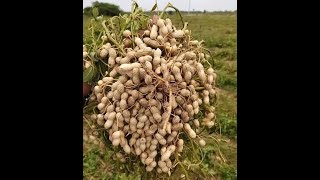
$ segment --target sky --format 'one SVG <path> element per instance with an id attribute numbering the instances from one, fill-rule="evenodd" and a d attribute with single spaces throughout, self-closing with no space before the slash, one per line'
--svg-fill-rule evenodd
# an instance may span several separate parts
<path id="1" fill-rule="evenodd" d="M 167 5 L 168 1 L 169 2 L 174 6 L 180 10 L 183 11 L 188 11 L 189 9 L 189 1 L 190 1 L 190 11 L 194 10 L 197 11 L 204 11 L 202 10 L 211 11 L 226 11 L 224 10 L 232 11 L 237 10 L 237 0 L 161 0 L 157 0 L 158 5 L 160 11 L 161 10 Z M 127 11 L 131 11 L 131 0 L 99 0 L 99 2 L 105 2 L 115 4 L 119 6 L 121 10 Z M 136 0 L 139 6 L 143 8 L 143 10 L 151 10 L 156 1 L 156 0 L 140 0 Z M 83 0 L 83 6 L 84 8 L 90 6 L 91 6 L 92 1 L 93 2 L 97 0 Z"/>

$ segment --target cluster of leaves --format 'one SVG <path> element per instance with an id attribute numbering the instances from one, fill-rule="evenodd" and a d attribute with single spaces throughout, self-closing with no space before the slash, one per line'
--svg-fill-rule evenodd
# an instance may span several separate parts
<path id="1" fill-rule="evenodd" d="M 128 29 L 130 30 L 133 36 L 137 36 L 138 32 L 147 28 L 147 23 L 150 18 L 147 14 L 143 12 L 141 7 L 139 7 L 137 3 L 133 1 L 131 12 L 130 14 L 119 14 L 108 19 L 104 18 L 99 8 L 94 6 L 91 11 L 92 16 L 88 30 L 89 30 L 90 34 L 84 34 L 83 39 L 83 44 L 88 48 L 89 56 L 94 65 L 84 70 L 83 74 L 83 78 L 84 82 L 91 84 L 96 82 L 103 76 L 108 69 L 108 65 L 97 56 L 96 54 L 101 46 L 107 41 L 116 46 L 116 50 L 124 55 L 123 42 L 123 32 Z M 182 17 L 178 9 L 168 3 L 168 4 L 163 11 L 160 16 L 161 17 L 163 16 L 167 8 L 171 8 L 175 9 L 178 13 L 183 24 Z M 157 3 L 152 8 L 151 12 L 155 11 L 157 7 Z M 106 40 L 100 38 L 105 35 L 108 39 Z M 99 3 L 94 3 L 94 5 L 99 5 Z"/>
<path id="2" fill-rule="evenodd" d="M 84 82 L 91 84 L 96 82 L 103 76 L 108 69 L 108 65 L 96 55 L 100 47 L 108 41 L 109 42 L 117 46 L 116 51 L 124 53 L 122 40 L 123 40 L 122 32 L 129 28 L 133 34 L 137 34 L 140 29 L 145 29 L 148 21 L 148 16 L 142 12 L 142 9 L 135 3 L 130 14 L 125 14 L 111 17 L 107 19 L 102 16 L 104 15 L 98 16 L 101 11 L 97 8 L 92 8 L 92 18 L 88 29 L 91 34 L 84 34 L 83 39 L 83 43 L 87 48 L 91 61 L 94 65 L 84 70 L 83 74 L 83 78 Z M 103 36 L 107 37 L 107 39 L 102 39 Z"/>

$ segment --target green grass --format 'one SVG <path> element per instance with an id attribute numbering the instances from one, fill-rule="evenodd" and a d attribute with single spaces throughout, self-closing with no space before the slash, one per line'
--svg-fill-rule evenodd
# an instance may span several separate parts
<path id="1" fill-rule="evenodd" d="M 199 167 L 209 176 L 215 175 L 215 179 L 230 180 L 236 179 L 237 171 L 236 172 L 237 164 L 237 85 L 237 23 L 236 25 L 237 17 L 235 13 L 222 14 L 190 15 L 183 15 L 184 21 L 189 23 L 188 29 L 191 30 L 194 39 L 205 41 L 205 46 L 211 50 L 214 62 L 211 62 L 218 76 L 216 82 L 218 97 L 216 104 L 216 113 L 219 126 L 215 128 L 214 132 L 220 132 L 224 136 L 220 137 L 227 140 L 219 143 L 220 149 L 226 163 L 218 163 L 221 159 L 217 158 L 217 149 L 214 145 L 215 141 L 211 139 L 206 140 L 208 145 L 204 150 L 206 157 Z M 111 155 L 109 154 L 103 156 L 99 154 L 98 149 L 88 145 L 84 150 L 84 179 L 150 179 L 147 174 L 141 174 L 137 173 L 126 174 L 116 170 L 118 168 L 122 169 L 120 165 L 116 165 L 111 159 Z M 177 16 L 170 16 L 174 24 L 180 24 L 176 27 L 183 27 Z M 84 16 L 84 32 L 87 33 L 87 29 L 90 19 Z"/>

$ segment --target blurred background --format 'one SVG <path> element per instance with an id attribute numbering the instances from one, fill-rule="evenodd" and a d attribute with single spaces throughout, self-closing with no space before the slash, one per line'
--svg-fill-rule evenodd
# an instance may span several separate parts
<path id="1" fill-rule="evenodd" d="M 191 175 L 191 179 L 206 179 L 233 180 L 237 179 L 237 0 L 157 0 L 158 6 L 160 12 L 169 2 L 181 11 L 184 21 L 189 23 L 188 29 L 190 30 L 194 39 L 200 40 L 204 40 L 204 44 L 211 52 L 213 58 L 210 62 L 217 74 L 216 89 L 218 96 L 216 107 L 216 124 L 209 135 L 213 137 L 212 140 L 207 142 L 207 146 L 204 148 L 205 158 L 198 167 L 206 178 L 201 178 L 196 174 Z M 83 156 L 84 166 L 83 173 L 84 179 L 141 179 L 144 175 L 137 171 L 127 174 L 122 171 L 125 165 L 109 163 L 113 153 L 107 149 L 102 154 L 98 146 L 84 143 L 84 149 Z M 89 33 L 88 29 L 90 20 L 92 17 L 92 6 L 97 7 L 102 15 L 106 18 L 117 15 L 120 13 L 129 13 L 131 10 L 131 0 L 105 0 L 99 1 L 83 0 L 83 30 L 84 36 Z M 138 0 L 136 1 L 146 12 L 151 10 L 156 1 L 152 0 Z M 176 27 L 183 27 L 177 14 L 173 9 L 169 9 L 168 16 Z"/>
<path id="2" fill-rule="evenodd" d="M 142 7 L 144 11 L 149 11 L 155 3 L 156 1 L 160 9 L 163 9 L 166 5 L 169 2 L 179 9 L 181 11 L 231 11 L 235 11 L 237 8 L 237 1 L 235 0 L 157 0 L 159 1 L 151 0 L 136 0 L 140 7 Z M 98 2 L 105 2 L 117 5 L 125 12 L 129 12 L 131 8 L 131 0 L 102 0 Z M 83 0 L 83 8 L 91 6 L 94 1 L 92 0 Z"/>

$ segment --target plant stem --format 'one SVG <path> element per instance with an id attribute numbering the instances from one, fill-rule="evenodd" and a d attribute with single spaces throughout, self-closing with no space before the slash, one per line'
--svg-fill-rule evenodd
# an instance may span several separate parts
<path id="1" fill-rule="evenodd" d="M 198 162 L 199 159 L 198 158 L 194 156 L 194 154 L 198 154 L 197 153 L 195 149 L 193 144 L 193 140 L 191 138 L 190 140 L 192 147 L 193 152 L 193 158 L 195 158 Z"/>
<path id="2" fill-rule="evenodd" d="M 105 19 L 102 23 L 102 27 L 103 26 L 105 30 L 109 40 L 113 42 L 121 51 L 121 52 L 125 54 L 125 52 L 118 42 L 112 38 L 108 29 L 105 24 L 106 20 Z"/>
<path id="3" fill-rule="evenodd" d="M 173 4 L 169 3 L 167 5 L 162 12 L 159 17 L 160 18 L 162 18 L 164 14 L 164 12 L 165 12 L 167 8 L 171 7 L 171 8 L 175 9 L 176 12 L 178 12 L 180 19 L 183 25 L 184 23 L 184 22 L 182 18 L 181 14 L 179 10 L 173 6 L 171 5 Z"/>
<path id="4" fill-rule="evenodd" d="M 171 3 L 168 3 L 160 15 L 159 18 L 163 18 L 161 17 L 165 14 L 164 13 L 168 7 L 169 8 L 171 5 Z"/>
<path id="5" fill-rule="evenodd" d="M 175 154 L 175 158 L 178 162 L 179 166 L 181 167 L 185 174 L 187 180 L 188 179 L 189 179 L 187 171 L 182 164 L 180 160 L 179 162 L 179 159 L 176 153 Z"/>
<path id="6" fill-rule="evenodd" d="M 95 49 L 94 49 L 97 45 L 95 39 L 94 33 L 94 29 L 92 25 L 91 30 L 92 40 L 94 45 L 93 49 L 95 52 Z"/>

